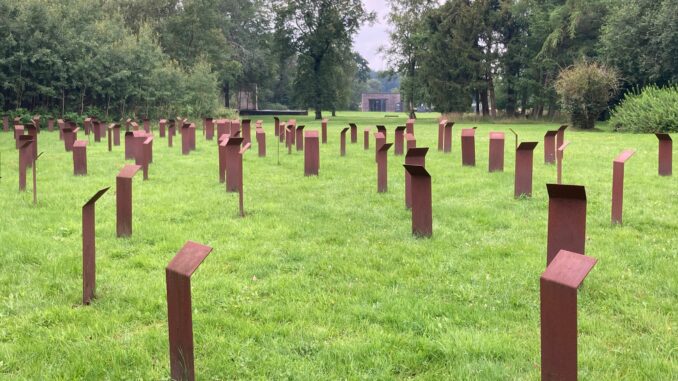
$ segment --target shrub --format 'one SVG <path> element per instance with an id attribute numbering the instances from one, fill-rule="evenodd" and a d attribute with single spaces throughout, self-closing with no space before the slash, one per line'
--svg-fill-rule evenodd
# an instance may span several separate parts
<path id="1" fill-rule="evenodd" d="M 555 89 L 561 98 L 562 106 L 570 115 L 571 122 L 574 127 L 585 129 L 592 129 L 600 114 L 608 107 L 608 103 L 618 90 L 619 86 L 619 77 L 616 70 L 594 62 L 581 62 L 561 71 L 555 85 Z"/>
<path id="2" fill-rule="evenodd" d="M 638 133 L 671 132 L 678 132 L 678 86 L 674 85 L 663 89 L 653 85 L 644 88 L 642 91 L 636 91 L 626 94 L 621 103 L 612 111 L 611 124 L 618 130 L 630 131 Z"/>

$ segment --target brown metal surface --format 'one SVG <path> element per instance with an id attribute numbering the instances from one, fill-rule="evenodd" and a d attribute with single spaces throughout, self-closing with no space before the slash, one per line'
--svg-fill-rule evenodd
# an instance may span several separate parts
<path id="1" fill-rule="evenodd" d="M 169 348 L 171 376 L 172 380 L 191 381 L 195 380 L 193 328 L 192 315 L 191 286 L 191 276 L 210 253 L 212 248 L 189 240 L 166 267 L 166 279 L 168 320 Z"/>
<path id="2" fill-rule="evenodd" d="M 185 124 L 181 127 L 182 145 L 182 155 L 189 155 L 191 150 L 191 141 L 190 128 L 190 124 Z"/>
<path id="3" fill-rule="evenodd" d="M 462 149 L 462 165 L 467 166 L 475 166 L 475 129 L 462 129 L 461 141 Z"/>
<path id="4" fill-rule="evenodd" d="M 83 122 L 83 126 L 85 135 L 90 135 L 92 127 L 92 118 L 88 118 L 90 117 L 86 118 L 85 118 Z"/>
<path id="5" fill-rule="evenodd" d="M 204 133 L 206 140 L 213 140 L 215 131 L 214 128 L 214 123 L 213 118 L 204 118 Z"/>
<path id="6" fill-rule="evenodd" d="M 410 134 L 414 135 L 414 129 L 415 119 L 408 119 L 406 123 L 406 131 L 409 135 Z"/>
<path id="7" fill-rule="evenodd" d="M 305 127 L 304 125 L 297 126 L 295 139 L 296 143 L 296 150 L 299 151 L 303 151 L 304 149 L 304 136 L 303 131 Z"/>
<path id="8" fill-rule="evenodd" d="M 565 142 L 565 130 L 569 127 L 566 125 L 561 125 L 559 129 L 557 131 L 556 143 L 556 147 L 558 147 L 562 146 Z"/>
<path id="9" fill-rule="evenodd" d="M 226 164 L 227 160 L 226 153 L 226 146 L 227 142 L 230 137 L 230 134 L 223 134 L 219 139 L 218 155 L 219 163 L 219 179 L 220 183 L 225 183 Z"/>
<path id="10" fill-rule="evenodd" d="M 612 224 L 622 224 L 623 204 L 624 172 L 625 163 L 629 158 L 635 154 L 635 150 L 624 150 L 613 162 L 613 175 L 612 196 L 611 219 Z"/>
<path id="11" fill-rule="evenodd" d="M 118 237 L 127 237 L 132 235 L 132 180 L 134 176 L 141 168 L 139 165 L 125 165 L 116 177 L 116 229 Z"/>
<path id="12" fill-rule="evenodd" d="M 217 141 L 225 134 L 230 134 L 230 127 L 227 127 L 227 121 L 224 119 L 219 119 L 215 122 L 217 126 L 217 136 L 216 134 Z"/>
<path id="13" fill-rule="evenodd" d="M 251 143 L 251 120 L 249 119 L 246 119 L 242 120 L 242 130 L 241 135 L 243 138 L 243 144 L 247 145 L 245 144 Z"/>
<path id="14" fill-rule="evenodd" d="M 547 188 L 549 199 L 547 250 L 547 266 L 553 259 L 560 250 L 567 250 L 579 253 L 585 254 L 586 234 L 586 214 L 587 204 L 585 186 L 552 184 L 547 184 Z"/>
<path id="15" fill-rule="evenodd" d="M 412 148 L 407 151 L 405 158 L 405 164 L 425 167 L 425 158 L 427 153 L 429 149 L 428 147 L 421 147 L 419 148 Z M 405 169 L 405 202 L 406 208 L 410 209 L 412 204 L 412 194 L 411 177 L 409 172 Z"/>
<path id="16" fill-rule="evenodd" d="M 79 130 L 79 128 L 68 127 L 63 130 L 64 143 L 65 149 L 67 152 L 71 152 L 73 147 L 74 142 L 77 140 L 77 133 Z"/>
<path id="17" fill-rule="evenodd" d="M 659 160 L 658 169 L 659 176 L 672 176 L 672 140 L 669 134 L 663 133 L 658 133 L 654 135 L 656 135 L 659 141 L 658 160 Z"/>
<path id="18" fill-rule="evenodd" d="M 87 175 L 87 141 L 78 140 L 74 143 L 73 150 L 74 175 Z"/>
<path id="19" fill-rule="evenodd" d="M 279 117 L 274 117 L 274 136 L 278 137 L 280 134 L 280 121 Z"/>
<path id="20" fill-rule="evenodd" d="M 304 154 L 305 162 L 304 169 L 305 167 L 305 176 L 318 176 L 319 172 L 319 137 L 317 131 L 307 131 L 305 135 L 305 145 L 306 145 Z"/>
<path id="21" fill-rule="evenodd" d="M 384 133 L 380 131 L 374 134 L 375 138 L 375 162 L 379 161 L 378 160 L 378 153 L 380 148 L 386 143 L 386 139 Z"/>
<path id="22" fill-rule="evenodd" d="M 257 142 L 258 150 L 258 156 L 261 157 L 266 157 L 266 137 L 265 132 L 263 128 L 256 128 L 256 130 L 255 134 Z"/>
<path id="23" fill-rule="evenodd" d="M 370 133 L 370 129 L 368 128 L 367 127 L 364 131 L 364 150 L 369 150 Z"/>
<path id="24" fill-rule="evenodd" d="M 416 148 L 416 139 L 414 135 L 409 133 L 405 135 L 406 143 L 406 148 L 409 152 L 410 149 Z"/>
<path id="25" fill-rule="evenodd" d="M 515 174 L 514 187 L 514 197 L 517 198 L 523 196 L 532 197 L 533 162 L 533 152 L 538 144 L 537 142 L 523 142 L 516 148 Z"/>
<path id="26" fill-rule="evenodd" d="M 446 154 L 451 152 L 452 142 L 452 137 L 453 127 L 455 123 L 453 122 L 448 122 L 444 125 L 443 150 Z"/>
<path id="27" fill-rule="evenodd" d="M 387 130 L 385 126 L 381 125 L 377 125 L 376 128 L 377 128 L 377 132 L 383 134 L 385 140 L 386 138 L 387 140 Z"/>
<path id="28" fill-rule="evenodd" d="M 120 146 L 121 142 L 120 136 L 121 134 L 121 125 L 119 124 L 115 124 L 113 128 L 113 145 L 116 146 Z"/>
<path id="29" fill-rule="evenodd" d="M 9 130 L 9 117 L 8 115 L 4 115 L 2 116 L 3 126 L 3 130 L 4 132 L 8 132 Z"/>
<path id="30" fill-rule="evenodd" d="M 438 124 L 438 152 L 442 152 L 444 148 L 444 139 L 445 133 L 444 129 L 445 125 L 447 122 L 447 120 L 441 120 Z"/>
<path id="31" fill-rule="evenodd" d="M 27 133 L 27 134 L 33 138 L 32 141 L 33 142 L 32 147 L 33 153 L 33 157 L 37 156 L 38 149 L 38 129 L 33 125 L 29 125 L 25 126 Z"/>
<path id="32" fill-rule="evenodd" d="M 556 163 L 556 136 L 559 132 L 555 130 L 553 131 L 547 131 L 544 137 L 544 162 L 547 164 L 552 164 Z"/>
<path id="33" fill-rule="evenodd" d="M 421 237 L 430 237 L 432 234 L 432 217 L 431 176 L 423 166 L 411 165 L 404 164 L 406 172 L 410 175 L 411 181 L 411 198 L 412 220 L 412 234 Z"/>
<path id="34" fill-rule="evenodd" d="M 196 124 L 193 123 L 189 124 L 189 131 L 188 129 L 189 135 L 189 147 L 191 151 L 195 151 L 196 149 L 196 133 L 197 129 Z"/>
<path id="35" fill-rule="evenodd" d="M 294 125 L 290 125 L 285 128 L 285 142 L 286 146 L 288 149 L 288 154 L 292 154 L 292 146 L 295 145 L 295 127 Z"/>
<path id="36" fill-rule="evenodd" d="M 241 217 L 245 217 L 244 206 L 244 197 L 243 164 L 242 157 L 247 150 L 251 147 L 251 143 L 246 143 L 239 152 L 240 159 L 239 178 L 238 183 L 239 181 L 239 187 L 238 191 L 239 195 L 239 211 Z"/>
<path id="37" fill-rule="evenodd" d="M 541 380 L 558 381 L 577 381 L 577 290 L 596 263 L 596 259 L 570 251 L 563 250 L 558 252 L 554 259 L 541 276 L 540 281 L 540 309 L 541 331 Z"/>
<path id="38" fill-rule="evenodd" d="M 91 124 L 91 131 L 93 132 L 94 136 L 94 141 L 96 142 L 100 142 L 101 140 L 101 130 L 99 122 L 95 120 L 92 120 L 90 126 Z"/>
<path id="39" fill-rule="evenodd" d="M 569 144 L 569 142 L 565 142 L 563 145 L 558 147 L 556 155 L 557 159 L 557 184 L 562 184 L 562 168 L 564 156 L 564 152 L 567 147 Z"/>
<path id="40" fill-rule="evenodd" d="M 489 172 L 503 172 L 504 168 L 504 160 L 505 134 L 502 132 L 490 132 L 489 151 Z"/>
<path id="41" fill-rule="evenodd" d="M 83 205 L 82 210 L 82 278 L 83 276 L 82 302 L 85 306 L 95 297 L 96 274 L 96 267 L 95 228 L 95 204 L 98 199 L 109 190 L 110 186 L 98 191 L 88 202 Z"/>
<path id="42" fill-rule="evenodd" d="M 282 143 L 286 141 L 286 129 L 287 131 L 286 125 L 285 123 L 281 123 L 278 128 L 278 131 L 279 143 Z"/>
<path id="43" fill-rule="evenodd" d="M 159 128 L 159 136 L 160 138 L 164 138 L 166 136 L 166 132 L 167 120 L 165 119 L 160 119 L 158 124 Z"/>
<path id="44" fill-rule="evenodd" d="M 351 134 L 351 143 L 353 144 L 357 143 L 358 129 L 357 125 L 354 123 L 349 123 Z"/>
<path id="45" fill-rule="evenodd" d="M 145 132 L 149 134 L 150 134 L 150 120 L 147 118 L 143 118 L 143 127 Z"/>
<path id="46" fill-rule="evenodd" d="M 385 143 L 380 145 L 380 147 L 377 151 L 377 173 L 378 193 L 384 193 L 388 191 L 388 173 L 387 169 L 388 157 L 387 153 L 393 144 L 391 143 Z"/>
<path id="47" fill-rule="evenodd" d="M 125 132 L 124 136 L 125 148 L 125 160 L 131 160 L 135 158 L 135 139 L 134 132 L 130 131 L 126 132 Z"/>
<path id="48" fill-rule="evenodd" d="M 36 156 L 33 157 L 33 169 L 32 173 L 33 187 L 33 204 L 37 206 L 37 162 L 38 158 L 44 153 L 41 153 Z"/>
<path id="49" fill-rule="evenodd" d="M 15 144 L 15 148 L 18 149 L 20 148 L 20 144 L 19 137 L 24 135 L 24 133 L 25 129 L 23 125 L 14 125 L 14 134 Z"/>
<path id="50" fill-rule="evenodd" d="M 141 160 L 137 160 L 136 163 L 137 165 L 141 165 L 143 170 L 143 180 L 148 180 L 149 167 L 152 162 L 153 142 L 153 135 L 148 135 L 142 144 L 141 155 Z"/>
<path id="51" fill-rule="evenodd" d="M 25 141 L 19 148 L 19 191 L 25 191 L 26 187 L 26 169 L 28 168 L 28 164 L 32 161 L 32 156 L 31 141 Z"/>
<path id="52" fill-rule="evenodd" d="M 341 156 L 345 156 L 346 154 L 346 134 L 349 129 L 350 128 L 345 128 L 341 131 L 340 136 L 340 154 Z"/>
<path id="53" fill-rule="evenodd" d="M 327 135 L 328 119 L 323 119 L 321 125 L 321 134 L 322 144 L 327 144 Z"/>
<path id="54" fill-rule="evenodd" d="M 225 148 L 226 164 L 226 192 L 238 192 L 241 186 L 242 172 L 242 156 L 240 153 L 240 149 L 244 139 L 241 137 L 230 137 L 226 142 Z"/>
<path id="55" fill-rule="evenodd" d="M 397 156 L 403 155 L 404 151 L 404 134 L 406 127 L 404 126 L 398 126 L 395 130 L 394 146 L 395 152 L 393 153 Z"/>

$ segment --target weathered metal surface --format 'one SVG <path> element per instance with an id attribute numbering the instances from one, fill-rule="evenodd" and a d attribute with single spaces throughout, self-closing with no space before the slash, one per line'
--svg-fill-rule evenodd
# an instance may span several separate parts
<path id="1" fill-rule="evenodd" d="M 380 145 L 380 147 L 377 151 L 377 173 L 378 193 L 384 193 L 388 191 L 388 173 L 387 169 L 388 157 L 387 153 L 393 144 L 391 143 L 385 143 Z"/>
<path id="2" fill-rule="evenodd" d="M 182 129 L 181 127 L 182 145 L 182 155 L 189 155 L 191 150 L 191 143 L 190 124 L 183 124 Z"/>
<path id="3" fill-rule="evenodd" d="M 570 143 L 569 142 L 565 142 L 564 144 L 558 147 L 557 152 L 557 182 L 558 184 L 562 184 L 562 169 L 564 156 L 564 152 L 567 147 Z"/>
<path id="4" fill-rule="evenodd" d="M 504 160 L 505 134 L 502 132 L 490 132 L 489 153 L 489 172 L 503 172 L 504 168 Z"/>
<path id="5" fill-rule="evenodd" d="M 516 148 L 515 174 L 514 187 L 514 197 L 517 198 L 523 196 L 532 197 L 533 164 L 533 156 L 534 150 L 538 144 L 537 142 L 523 142 Z"/>
<path id="6" fill-rule="evenodd" d="M 26 187 L 26 171 L 30 162 L 32 161 L 32 151 L 31 147 L 32 141 L 24 141 L 19 148 L 19 172 L 18 170 L 19 178 L 19 191 L 25 191 Z"/>
<path id="7" fill-rule="evenodd" d="M 412 234 L 421 237 L 430 237 L 432 234 L 432 207 L 431 176 L 426 170 L 424 166 L 410 165 L 405 164 L 404 166 L 411 178 L 411 198 L 412 220 Z"/>
<path id="8" fill-rule="evenodd" d="M 243 144 L 247 145 L 245 144 L 251 143 L 251 120 L 249 119 L 246 119 L 242 120 L 242 130 L 241 135 L 243 138 Z"/>
<path id="9" fill-rule="evenodd" d="M 428 147 L 421 147 L 419 148 L 412 148 L 407 151 L 405 158 L 405 164 L 425 167 L 425 158 L 427 153 L 429 149 Z M 411 208 L 412 204 L 412 193 L 411 176 L 409 172 L 405 169 L 405 204 L 407 209 Z"/>
<path id="10" fill-rule="evenodd" d="M 305 127 L 304 125 L 299 125 L 301 126 L 297 126 L 295 133 L 296 133 L 295 142 L 296 140 L 296 150 L 299 151 L 303 151 L 304 149 L 304 136 L 303 131 Z"/>
<path id="11" fill-rule="evenodd" d="M 280 121 L 279 117 L 274 117 L 274 136 L 278 137 L 280 134 Z"/>
<path id="12" fill-rule="evenodd" d="M 471 129 L 462 129 L 461 141 L 462 149 L 462 165 L 467 166 L 475 166 L 475 131 L 476 133 L 475 127 Z"/>
<path id="13" fill-rule="evenodd" d="M 127 237 L 132 235 L 132 182 L 134 175 L 142 168 L 137 165 L 125 165 L 116 178 L 116 229 L 118 237 Z"/>
<path id="14" fill-rule="evenodd" d="M 407 150 L 409 150 L 415 148 L 416 148 L 416 139 L 414 135 L 409 133 L 405 135 L 406 142 L 406 146 Z"/>
<path id="15" fill-rule="evenodd" d="M 251 143 L 247 143 L 241 148 L 238 154 L 239 158 L 238 179 L 239 206 L 240 216 L 245 218 L 244 205 L 244 196 L 243 165 L 243 161 L 242 157 L 247 150 L 251 147 Z"/>
<path id="16" fill-rule="evenodd" d="M 364 131 L 364 150 L 369 150 L 370 133 L 370 129 L 368 128 L 367 127 Z"/>
<path id="17" fill-rule="evenodd" d="M 258 156 L 261 157 L 266 157 L 266 139 L 265 130 L 262 128 L 256 128 L 256 130 L 255 134 L 257 142 L 258 150 Z"/>
<path id="18" fill-rule="evenodd" d="M 559 129 L 557 130 L 556 143 L 556 147 L 558 147 L 562 146 L 565 142 L 565 131 L 568 127 L 568 125 L 561 125 Z"/>
<path id="19" fill-rule="evenodd" d="M 380 131 L 374 134 L 375 138 L 375 162 L 379 161 L 378 160 L 379 150 L 386 142 L 386 139 L 384 133 Z"/>
<path id="20" fill-rule="evenodd" d="M 438 151 L 441 152 L 444 150 L 444 139 L 445 133 L 444 129 L 447 122 L 446 118 L 445 120 L 441 120 L 438 124 Z"/>
<path id="21" fill-rule="evenodd" d="M 83 282 L 82 297 L 82 303 L 85 305 L 89 304 L 95 295 L 96 281 L 96 274 L 95 221 L 95 205 L 99 198 L 108 191 L 110 187 L 108 187 L 98 191 L 88 202 L 83 205 L 82 210 L 82 278 Z"/>
<path id="22" fill-rule="evenodd" d="M 223 134 L 219 139 L 218 155 L 219 163 L 219 179 L 220 183 L 225 183 L 226 165 L 227 161 L 226 150 L 226 146 L 227 142 L 230 137 L 230 134 Z"/>
<path id="23" fill-rule="evenodd" d="M 455 123 L 453 122 L 446 122 L 444 126 L 443 149 L 444 153 L 449 153 L 451 152 L 452 142 L 452 137 L 453 127 Z"/>
<path id="24" fill-rule="evenodd" d="M 306 145 L 304 153 L 305 163 L 304 167 L 305 169 L 305 176 L 318 176 L 319 172 L 319 137 L 317 131 L 307 131 L 305 135 L 305 145 Z"/>
<path id="25" fill-rule="evenodd" d="M 15 149 L 19 149 L 21 145 L 19 137 L 24 135 L 25 129 L 23 125 L 14 125 L 14 129 Z"/>
<path id="26" fill-rule="evenodd" d="M 349 129 L 350 128 L 345 128 L 341 131 L 340 136 L 340 155 L 342 156 L 346 156 L 346 134 Z"/>
<path id="27" fill-rule="evenodd" d="M 354 123 L 349 123 L 351 135 L 351 143 L 353 144 L 357 143 L 358 129 L 357 125 Z"/>
<path id="28" fill-rule="evenodd" d="M 387 140 L 387 130 L 385 126 L 381 125 L 377 125 L 376 128 L 377 128 L 377 132 L 383 134 L 385 140 L 386 138 Z"/>
<path id="29" fill-rule="evenodd" d="M 191 276 L 210 253 L 212 248 L 189 240 L 166 267 L 166 278 L 168 321 L 169 348 L 171 376 L 172 380 L 191 381 L 195 380 L 194 359 L 194 349 L 192 315 L 191 286 Z"/>
<path id="30" fill-rule="evenodd" d="M 409 135 L 410 134 L 414 135 L 414 129 L 415 119 L 408 119 L 406 123 L 406 131 Z"/>
<path id="31" fill-rule="evenodd" d="M 76 128 L 74 122 L 72 125 L 67 128 L 66 127 L 63 131 L 64 144 L 66 152 L 71 152 L 73 147 L 74 142 L 77 140 L 77 134 L 80 128 Z"/>
<path id="32" fill-rule="evenodd" d="M 544 162 L 547 164 L 551 164 L 556 163 L 556 136 L 559 132 L 554 130 L 555 131 L 547 131 L 544 137 Z"/>
<path id="33" fill-rule="evenodd" d="M 226 160 L 226 192 L 238 192 L 241 186 L 242 172 L 242 157 L 240 153 L 240 149 L 244 139 L 241 137 L 230 137 L 226 142 L 225 150 Z"/>
<path id="34" fill-rule="evenodd" d="M 629 158 L 635 154 L 635 150 L 624 150 L 613 162 L 613 175 L 612 196 L 611 219 L 612 224 L 622 224 L 623 206 L 624 171 L 625 163 Z"/>
<path id="35" fill-rule="evenodd" d="M 78 140 L 74 143 L 73 150 L 74 175 L 87 175 L 87 141 Z"/>
<path id="36" fill-rule="evenodd" d="M 672 176 L 672 140 L 669 134 L 663 133 L 657 133 L 656 135 L 659 141 L 658 160 L 658 172 L 660 176 Z"/>
<path id="37" fill-rule="evenodd" d="M 551 381 L 577 381 L 577 290 L 596 263 L 596 259 L 577 253 L 565 250 L 560 250 L 541 276 L 540 281 L 541 359 L 541 379 Z"/>
<path id="38" fill-rule="evenodd" d="M 547 189 L 549 197 L 549 202 L 547 244 L 547 266 L 553 259 L 560 250 L 567 250 L 579 253 L 585 254 L 586 234 L 586 214 L 587 204 L 585 186 L 552 184 L 547 184 Z"/>
<path id="39" fill-rule="evenodd" d="M 323 119 L 321 125 L 321 134 L 322 144 L 327 144 L 327 135 L 328 119 Z"/>
<path id="40" fill-rule="evenodd" d="M 404 126 L 399 126 L 395 128 L 394 149 L 394 154 L 397 156 L 403 155 L 404 151 L 404 134 L 406 127 Z"/>
<path id="41" fill-rule="evenodd" d="M 119 124 L 115 124 L 113 128 L 113 145 L 116 146 L 120 146 L 121 142 L 120 136 L 121 134 L 121 125 Z"/>
<path id="42" fill-rule="evenodd" d="M 214 135 L 215 131 L 214 126 L 214 122 L 213 118 L 204 118 L 203 122 L 205 139 L 210 141 L 214 139 Z"/>
<path id="43" fill-rule="evenodd" d="M 166 119 L 160 119 L 159 122 L 159 136 L 160 138 L 164 138 L 166 135 L 166 131 L 167 123 L 168 123 Z"/>

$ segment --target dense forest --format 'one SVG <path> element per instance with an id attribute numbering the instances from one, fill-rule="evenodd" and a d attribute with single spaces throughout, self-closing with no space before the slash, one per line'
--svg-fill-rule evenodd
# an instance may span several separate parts
<path id="1" fill-rule="evenodd" d="M 566 105 L 556 83 L 564 69 L 593 62 L 607 76 L 611 105 L 620 101 L 626 92 L 649 86 L 669 87 L 678 77 L 678 0 L 420 0 L 389 0 L 391 39 L 384 42 L 383 55 L 389 66 L 389 72 L 376 74 L 353 48 L 353 40 L 361 26 L 375 19 L 360 0 L 0 0 L 0 105 L 3 110 L 25 109 L 40 113 L 63 114 L 69 112 L 115 117 L 130 115 L 160 116 L 175 113 L 200 116 L 240 107 L 281 108 L 308 108 L 316 110 L 358 109 L 361 91 L 400 91 L 409 111 L 426 104 L 441 112 L 476 112 L 488 115 L 551 117 Z"/>

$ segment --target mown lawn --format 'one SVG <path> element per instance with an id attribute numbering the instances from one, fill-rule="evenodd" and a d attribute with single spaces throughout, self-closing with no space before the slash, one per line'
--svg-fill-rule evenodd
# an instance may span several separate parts
<path id="1" fill-rule="evenodd" d="M 238 198 L 218 182 L 217 142 L 206 142 L 199 131 L 197 151 L 182 157 L 179 138 L 172 149 L 157 136 L 149 181 L 134 179 L 134 235 L 129 239 L 115 238 L 115 176 L 125 162 L 122 145 L 109 154 L 105 141 L 88 146 L 88 177 L 73 177 L 72 156 L 64 151 L 57 133 L 41 133 L 38 150 L 46 152 L 38 163 L 39 205 L 33 206 L 31 192 L 17 193 L 18 156 L 10 133 L 0 133 L 1 168 L 0 191 L 0 379 L 168 379 L 169 370 L 164 267 L 188 239 L 215 248 L 193 278 L 196 375 L 201 379 L 421 379 L 534 380 L 540 377 L 539 276 L 545 268 L 547 200 L 545 183 L 556 181 L 556 167 L 543 164 L 543 133 L 558 125 L 478 125 L 476 168 L 461 167 L 459 128 L 455 126 L 452 155 L 436 152 L 437 126 L 433 115 L 422 115 L 415 128 L 419 146 L 431 146 L 426 165 L 433 178 L 434 235 L 430 240 L 411 237 L 410 213 L 404 208 L 404 158 L 389 155 L 389 193 L 377 194 L 373 138 L 369 152 L 362 149 L 362 129 L 386 123 L 391 141 L 394 127 L 405 122 L 378 114 L 340 114 L 330 122 L 329 144 L 321 146 L 320 177 L 306 178 L 303 174 L 303 153 L 281 151 L 278 166 L 272 118 L 265 119 L 269 157 L 257 158 L 255 144 L 244 160 L 246 219 L 238 217 Z M 568 131 L 564 168 L 564 183 L 586 185 L 588 199 L 587 254 L 600 260 L 579 292 L 579 377 L 586 380 L 675 380 L 678 373 L 678 272 L 678 177 L 662 178 L 657 175 L 657 142 L 655 136 Z M 91 306 L 81 307 L 81 207 L 100 187 L 114 186 L 97 204 L 97 298 Z M 513 140 L 507 128 L 518 130 L 522 141 L 540 141 L 535 153 L 534 198 L 513 199 Z M 610 225 L 612 159 L 627 147 L 638 151 L 626 166 L 624 227 Z M 505 173 L 487 173 L 488 135 L 491 130 L 507 131 Z M 359 144 L 348 146 L 346 158 L 339 157 L 339 131 L 352 119 L 359 124 Z M 319 123 L 304 118 L 307 129 L 320 129 Z"/>

